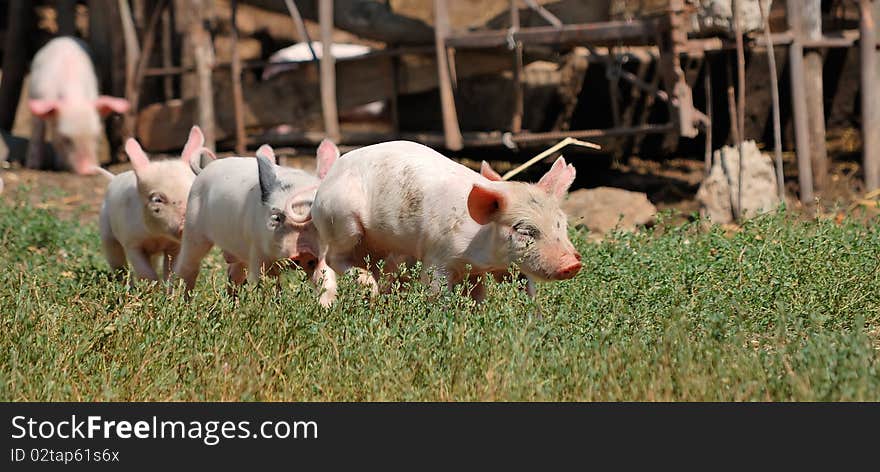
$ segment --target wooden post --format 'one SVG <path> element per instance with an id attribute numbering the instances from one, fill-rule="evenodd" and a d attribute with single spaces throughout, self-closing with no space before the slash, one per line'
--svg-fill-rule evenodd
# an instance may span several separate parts
<path id="1" fill-rule="evenodd" d="M 335 59 L 332 53 L 333 15 L 333 0 L 320 0 L 319 7 L 319 18 L 322 46 L 322 54 L 320 64 L 320 86 L 325 135 L 335 143 L 339 143 L 341 138 L 336 97 Z"/>
<path id="2" fill-rule="evenodd" d="M 76 0 L 56 0 L 55 2 L 58 27 L 58 34 L 61 36 L 72 36 L 76 35 L 76 26 L 75 22 L 76 12 Z"/>
<path id="3" fill-rule="evenodd" d="M 863 146 L 863 169 L 866 191 L 872 191 L 880 188 L 880 85 L 880 59 L 878 59 L 876 21 L 880 18 L 880 0 L 860 0 L 860 19 L 861 83 L 862 130 Z"/>
<path id="4" fill-rule="evenodd" d="M 706 105 L 705 105 L 708 122 L 706 125 L 705 134 L 704 159 L 705 175 L 709 176 L 713 163 L 713 133 L 713 100 L 712 87 L 711 64 L 710 56 L 707 53 L 704 57 L 704 66 L 705 70 L 704 79 L 704 86 Z"/>
<path id="5" fill-rule="evenodd" d="M 746 98 L 745 89 L 745 64 L 740 2 L 736 0 L 732 2 L 733 10 L 734 26 L 736 46 L 737 64 L 737 90 L 738 94 L 737 103 L 737 125 L 739 132 L 739 139 L 737 143 L 739 158 L 737 185 L 737 204 L 733 214 L 735 219 L 740 220 L 744 217 L 742 203 L 743 197 L 742 193 L 746 158 L 744 154 L 745 126 L 745 102 Z"/>
<path id="6" fill-rule="evenodd" d="M 294 0 L 285 0 L 285 3 L 293 22 L 300 40 L 305 42 L 312 56 L 313 60 L 317 61 L 318 59 L 313 47 L 312 42 L 310 38 L 301 15 L 298 8 L 294 2 Z"/>
<path id="7" fill-rule="evenodd" d="M 117 96 L 124 96 L 126 75 L 123 67 L 126 60 L 124 42 L 118 39 L 123 36 L 121 17 L 116 0 L 89 0 L 88 4 L 89 18 L 89 44 L 94 56 L 96 73 L 98 77 L 101 93 Z M 110 115 L 105 122 L 105 130 L 109 146 L 109 156 L 111 164 L 119 162 L 121 157 L 125 161 L 125 154 L 120 151 L 125 133 L 123 129 L 123 117 L 116 115 Z"/>
<path id="8" fill-rule="evenodd" d="M 238 43 L 239 35 L 237 23 L 237 0 L 231 0 L 231 23 L 232 29 L 231 40 L 232 44 L 231 57 L 231 75 L 235 124 L 235 131 L 236 141 L 235 150 L 240 155 L 244 155 L 246 151 L 246 136 L 244 120 L 244 103 L 241 79 L 242 71 L 240 58 L 238 48 Z"/>
<path id="9" fill-rule="evenodd" d="M 444 132 L 445 145 L 449 149 L 455 151 L 463 148 L 463 141 L 459 125 L 452 87 L 446 42 L 450 29 L 446 0 L 434 0 L 435 34 L 435 43 L 437 58 L 438 76 Z"/>
<path id="10" fill-rule="evenodd" d="M 198 82 L 198 123 L 202 130 L 205 137 L 205 146 L 211 150 L 215 150 L 215 118 L 213 98 L 212 70 L 215 60 L 211 38 L 205 24 L 206 19 L 204 10 L 205 6 L 203 0 L 191 0 L 191 38 Z"/>
<path id="11" fill-rule="evenodd" d="M 826 133 L 824 113 L 823 74 L 823 58 L 821 52 L 816 49 L 804 50 L 804 74 L 807 104 L 807 112 L 810 142 L 810 150 L 814 190 L 820 192 L 826 188 L 829 175 L 829 163 L 825 140 Z M 821 0 L 806 0 L 802 2 L 801 32 L 804 39 L 813 40 L 818 40 L 822 39 L 821 18 Z"/>
<path id="12" fill-rule="evenodd" d="M 155 44 L 156 35 L 161 16 L 167 5 L 168 0 L 159 0 L 155 4 L 147 25 L 143 40 L 142 49 L 139 55 L 140 56 L 133 77 L 127 80 L 127 86 L 126 97 L 129 101 L 131 106 L 128 112 L 125 116 L 125 123 L 124 128 L 129 131 L 132 136 L 136 136 L 137 126 L 137 119 L 142 85 L 145 72 L 149 64 Z"/>
<path id="13" fill-rule="evenodd" d="M 513 116 L 511 124 L 511 132 L 518 133 L 522 130 L 523 106 L 524 95 L 522 78 L 523 72 L 523 47 L 521 42 L 513 40 L 513 35 L 519 30 L 520 24 L 520 18 L 517 0 L 510 0 L 510 37 L 513 42 L 510 46 L 513 48 L 514 60 L 513 79 L 514 95 L 513 100 L 514 105 Z"/>
<path id="14" fill-rule="evenodd" d="M 774 134 L 774 149 L 778 196 L 781 202 L 785 201 L 783 164 L 782 155 L 781 125 L 779 92 L 776 61 L 769 23 L 769 13 L 764 11 L 763 3 L 759 0 L 758 5 L 762 17 L 763 33 L 767 46 L 767 50 L 771 92 L 773 128 Z"/>
<path id="15" fill-rule="evenodd" d="M 793 40 L 789 48 L 789 68 L 791 80 L 791 86 L 793 117 L 795 132 L 800 192 L 800 199 L 802 203 L 807 204 L 813 201 L 813 188 L 812 169 L 810 153 L 809 125 L 806 92 L 804 80 L 804 68 L 802 38 L 800 30 L 802 14 L 801 9 L 803 3 L 796 1 L 786 2 L 788 24 L 793 33 Z"/>
<path id="16" fill-rule="evenodd" d="M 162 14 L 162 66 L 166 68 L 173 66 L 172 51 L 172 37 L 171 8 L 166 8 Z M 170 74 L 162 78 L 163 82 L 163 86 L 164 98 L 166 101 L 171 100 L 174 96 L 173 78 Z"/>
<path id="17" fill-rule="evenodd" d="M 2 80 L 0 80 L 0 128 L 10 131 L 13 126 L 25 76 L 27 72 L 32 51 L 26 45 L 32 44 L 31 35 L 36 26 L 36 19 L 32 3 L 27 0 L 10 0 L 8 7 L 8 20 L 3 54 L 2 71 Z"/>

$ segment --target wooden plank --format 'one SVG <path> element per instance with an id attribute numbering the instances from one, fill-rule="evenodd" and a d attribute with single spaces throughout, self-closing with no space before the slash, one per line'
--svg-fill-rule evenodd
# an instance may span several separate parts
<path id="1" fill-rule="evenodd" d="M 798 166 L 798 174 L 800 190 L 800 201 L 806 205 L 813 202 L 813 190 L 812 167 L 810 156 L 810 148 L 809 129 L 806 92 L 804 77 L 803 49 L 800 32 L 801 24 L 799 20 L 802 16 L 800 2 L 786 2 L 788 20 L 790 28 L 794 33 L 794 38 L 789 48 L 789 67 L 791 83 L 792 104 Z"/>
<path id="2" fill-rule="evenodd" d="M 861 96 L 862 118 L 863 158 L 863 169 L 866 191 L 873 191 L 880 188 L 880 82 L 880 58 L 877 49 L 877 22 L 880 17 L 880 1 L 860 0 L 860 25 L 861 37 L 860 44 L 861 66 Z"/>
<path id="3" fill-rule="evenodd" d="M 460 150 L 463 146 L 452 87 L 450 68 L 448 62 L 447 39 L 450 30 L 446 0 L 434 0 L 435 16 L 435 43 L 437 59 L 437 74 L 439 78 L 439 83 L 445 140 L 446 148 L 453 150 Z"/>
<path id="4" fill-rule="evenodd" d="M 332 53 L 333 20 L 334 16 L 333 7 L 333 0 L 320 0 L 319 7 L 319 18 L 321 38 L 323 49 L 320 64 L 320 85 L 322 109 L 324 120 L 324 128 L 328 138 L 336 143 L 340 142 L 340 133 L 336 92 L 337 94 L 335 58 Z"/>

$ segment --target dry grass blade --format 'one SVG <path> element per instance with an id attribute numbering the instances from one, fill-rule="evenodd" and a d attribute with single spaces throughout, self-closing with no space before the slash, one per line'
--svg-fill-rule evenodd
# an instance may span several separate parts
<path id="1" fill-rule="evenodd" d="M 508 180 L 519 173 L 555 152 L 569 145 L 575 145 L 597 150 L 601 149 L 600 145 L 593 143 L 579 140 L 571 137 L 567 137 L 551 147 L 540 153 L 521 165 L 503 175 L 501 180 Z"/>

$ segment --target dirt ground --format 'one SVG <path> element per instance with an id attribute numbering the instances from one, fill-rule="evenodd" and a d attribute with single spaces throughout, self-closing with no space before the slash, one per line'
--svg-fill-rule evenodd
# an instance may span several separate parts
<path id="1" fill-rule="evenodd" d="M 579 177 L 572 189 L 607 186 L 646 193 L 649 199 L 660 210 L 677 210 L 676 220 L 685 221 L 700 210 L 695 196 L 705 169 L 702 158 L 690 157 L 677 157 L 660 161 L 633 156 L 618 163 L 572 156 L 568 159 L 577 166 Z M 828 188 L 819 194 L 818 204 L 803 206 L 797 198 L 797 167 L 793 153 L 784 153 L 784 162 L 788 207 L 810 218 L 818 216 L 840 218 L 845 214 L 855 214 L 860 217 L 875 218 L 879 213 L 876 197 L 871 200 L 865 200 L 859 162 L 859 152 L 846 139 L 830 139 L 828 149 L 833 162 Z M 106 188 L 106 179 L 101 176 L 77 176 L 69 173 L 37 171 L 15 168 L 0 170 L 6 188 L 0 198 L 5 202 L 11 201 L 22 187 L 32 189 L 28 198 L 32 205 L 53 211 L 64 219 L 78 214 L 83 221 L 96 221 Z M 289 148 L 275 149 L 283 165 L 308 169 L 314 169 L 314 155 Z M 538 163 L 521 177 L 526 180 L 536 180 L 547 167 L 547 163 Z M 504 172 L 516 164 L 503 160 L 504 156 L 494 155 L 497 159 L 488 159 L 499 172 Z M 127 163 L 110 166 L 108 170 L 117 174 L 131 168 Z M 460 159 L 466 165 L 478 169 L 479 161 L 472 159 Z M 220 156 L 232 154 L 222 152 Z"/>

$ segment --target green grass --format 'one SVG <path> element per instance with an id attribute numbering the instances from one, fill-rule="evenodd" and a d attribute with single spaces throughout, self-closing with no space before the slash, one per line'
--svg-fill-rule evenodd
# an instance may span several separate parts
<path id="1" fill-rule="evenodd" d="M 113 279 L 101 254 L 94 221 L 63 220 L 20 202 L 0 207 L 0 317 L 0 400 L 346 400 L 880 400 L 880 233 L 876 227 L 852 220 L 804 222 L 783 213 L 757 218 L 732 235 L 720 229 L 703 230 L 698 223 L 669 227 L 662 223 L 640 234 L 617 234 L 600 244 L 588 243 L 583 234 L 571 233 L 586 265 L 574 280 L 540 286 L 534 301 L 511 285 L 490 285 L 488 300 L 480 306 L 451 292 L 433 296 L 417 284 L 370 301 L 352 279 L 341 283 L 340 302 L 327 312 L 317 307 L 312 289 L 298 273 L 286 274 L 280 295 L 270 283 L 245 289 L 236 303 L 224 293 L 220 257 L 215 254 L 205 266 L 194 298 L 189 301 L 144 282 L 131 289 Z"/>

